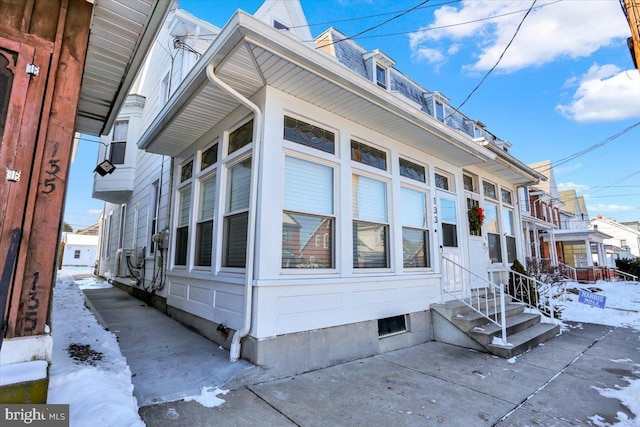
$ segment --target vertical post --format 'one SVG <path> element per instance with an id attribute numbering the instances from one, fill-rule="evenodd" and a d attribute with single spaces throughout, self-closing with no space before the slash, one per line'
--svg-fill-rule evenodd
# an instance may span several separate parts
<path id="1" fill-rule="evenodd" d="M 501 318 L 500 325 L 501 323 L 502 339 L 503 342 L 506 346 L 507 342 L 506 319 L 505 301 L 504 294 L 504 285 L 501 281 L 500 286 L 500 304 Z"/>
<path id="2" fill-rule="evenodd" d="M 444 294 L 445 280 L 444 259 L 442 248 L 441 249 L 440 254 L 440 258 L 439 262 L 440 266 L 440 287 L 441 303 L 444 303 Z"/>

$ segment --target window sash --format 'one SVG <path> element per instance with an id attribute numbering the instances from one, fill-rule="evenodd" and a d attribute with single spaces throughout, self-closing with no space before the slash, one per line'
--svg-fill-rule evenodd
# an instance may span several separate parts
<path id="1" fill-rule="evenodd" d="M 126 141 L 124 142 L 111 142 L 110 145 L 109 159 L 112 164 L 117 165 L 125 163 L 126 145 Z"/>
<path id="2" fill-rule="evenodd" d="M 309 147 L 323 151 L 331 154 L 335 154 L 335 134 L 332 132 L 297 119 L 286 116 L 284 118 L 284 139 Z"/>
<path id="3" fill-rule="evenodd" d="M 403 235 L 403 268 L 426 268 L 430 267 L 429 234 L 427 230 L 407 227 L 403 227 L 402 231 Z"/>
<path id="4" fill-rule="evenodd" d="M 367 165 L 383 170 L 387 171 L 387 154 L 383 151 L 351 139 L 351 160 Z"/>
<path id="5" fill-rule="evenodd" d="M 400 175 L 417 181 L 425 183 L 426 181 L 426 169 L 422 166 L 414 163 L 400 157 L 399 162 Z"/>
<path id="6" fill-rule="evenodd" d="M 335 219 L 331 217 L 302 214 L 284 211 L 283 215 L 282 244 L 282 268 L 334 268 L 333 239 Z"/>
<path id="7" fill-rule="evenodd" d="M 332 167 L 289 156 L 285 156 L 284 195 L 284 209 L 289 211 L 304 212 L 325 215 L 334 215 L 334 171 Z"/>
<path id="8" fill-rule="evenodd" d="M 405 187 L 401 187 L 401 191 L 402 225 L 415 228 L 427 228 L 427 218 L 426 193 L 414 190 Z"/>
<path id="9" fill-rule="evenodd" d="M 248 212 L 244 212 L 238 214 L 226 216 L 224 220 L 224 234 L 225 238 L 223 259 L 221 264 L 225 267 L 240 268 L 246 268 L 246 259 L 248 224 Z"/>
<path id="10" fill-rule="evenodd" d="M 188 226 L 190 221 L 191 195 L 191 185 L 189 185 L 179 191 L 179 199 L 178 222 L 178 227 Z"/>
<path id="11" fill-rule="evenodd" d="M 488 244 L 489 254 L 490 258 L 493 263 L 498 263 L 502 262 L 502 248 L 501 243 L 500 234 L 492 233 L 487 233 Z"/>
<path id="12" fill-rule="evenodd" d="M 388 240 L 388 226 L 383 224 L 379 224 L 360 221 L 353 221 L 353 264 L 354 268 L 389 268 Z"/>
<path id="13" fill-rule="evenodd" d="M 250 194 L 251 176 L 252 159 L 249 158 L 229 168 L 227 183 L 227 200 L 226 213 L 232 213 L 248 209 L 249 207 Z"/>
<path id="14" fill-rule="evenodd" d="M 497 200 L 498 198 L 497 194 L 496 187 L 494 184 L 487 182 L 483 181 L 483 192 L 484 196 L 492 199 Z"/>
<path id="15" fill-rule="evenodd" d="M 177 265 L 182 266 L 186 265 L 187 261 L 188 244 L 189 226 L 188 225 L 181 227 L 176 228 L 176 236 L 175 251 L 174 264 Z"/>
<path id="16" fill-rule="evenodd" d="M 376 79 L 377 85 L 381 87 L 386 89 L 387 87 L 387 82 L 386 69 L 378 65 L 376 65 Z"/>
<path id="17" fill-rule="evenodd" d="M 353 174 L 352 178 L 353 192 L 353 215 L 354 219 L 367 221 L 384 223 L 388 222 L 387 183 L 360 175 Z"/>
<path id="18" fill-rule="evenodd" d="M 251 120 L 239 127 L 229 134 L 228 151 L 228 155 L 251 143 L 253 139 L 253 128 L 254 124 L 253 120 Z"/>
<path id="19" fill-rule="evenodd" d="M 213 236 L 213 219 L 197 222 L 196 229 L 195 262 L 194 262 L 196 266 L 212 266 Z"/>
<path id="20" fill-rule="evenodd" d="M 198 217 L 198 221 L 204 221 L 213 218 L 215 210 L 216 196 L 216 185 L 217 177 L 215 174 L 207 177 L 200 182 L 200 192 Z"/>

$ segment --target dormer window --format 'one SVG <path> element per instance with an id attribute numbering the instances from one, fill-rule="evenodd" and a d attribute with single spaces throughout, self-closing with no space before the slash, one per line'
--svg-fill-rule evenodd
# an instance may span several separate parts
<path id="1" fill-rule="evenodd" d="M 436 118 L 440 121 L 444 121 L 444 105 L 442 102 L 438 101 L 436 101 L 435 104 L 435 110 Z"/>
<path id="2" fill-rule="evenodd" d="M 274 20 L 273 23 L 273 27 L 278 30 L 283 30 L 290 31 L 290 27 L 285 25 L 282 23 L 276 20 Z"/>
<path id="3" fill-rule="evenodd" d="M 378 86 L 386 90 L 388 90 L 390 86 L 389 82 L 390 78 L 389 72 L 391 67 L 393 67 L 395 61 L 379 50 L 375 50 L 363 54 L 363 57 L 369 79 Z"/>
<path id="4" fill-rule="evenodd" d="M 387 89 L 387 70 L 383 67 L 379 65 L 376 65 L 376 81 L 377 85 L 385 89 Z"/>

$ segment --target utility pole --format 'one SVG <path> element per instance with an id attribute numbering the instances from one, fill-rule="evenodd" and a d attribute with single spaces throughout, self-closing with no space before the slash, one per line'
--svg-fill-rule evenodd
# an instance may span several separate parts
<path id="1" fill-rule="evenodd" d="M 638 69 L 640 64 L 640 0 L 620 0 L 623 11 L 624 12 L 629 24 L 632 36 L 628 40 L 628 46 L 636 69 Z"/>

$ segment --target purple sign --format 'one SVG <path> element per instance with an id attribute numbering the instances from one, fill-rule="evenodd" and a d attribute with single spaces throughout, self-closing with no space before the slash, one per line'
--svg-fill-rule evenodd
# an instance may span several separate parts
<path id="1" fill-rule="evenodd" d="M 594 293 L 588 291 L 580 290 L 579 293 L 579 302 L 597 307 L 604 309 L 606 302 L 606 298 L 605 296 Z"/>

